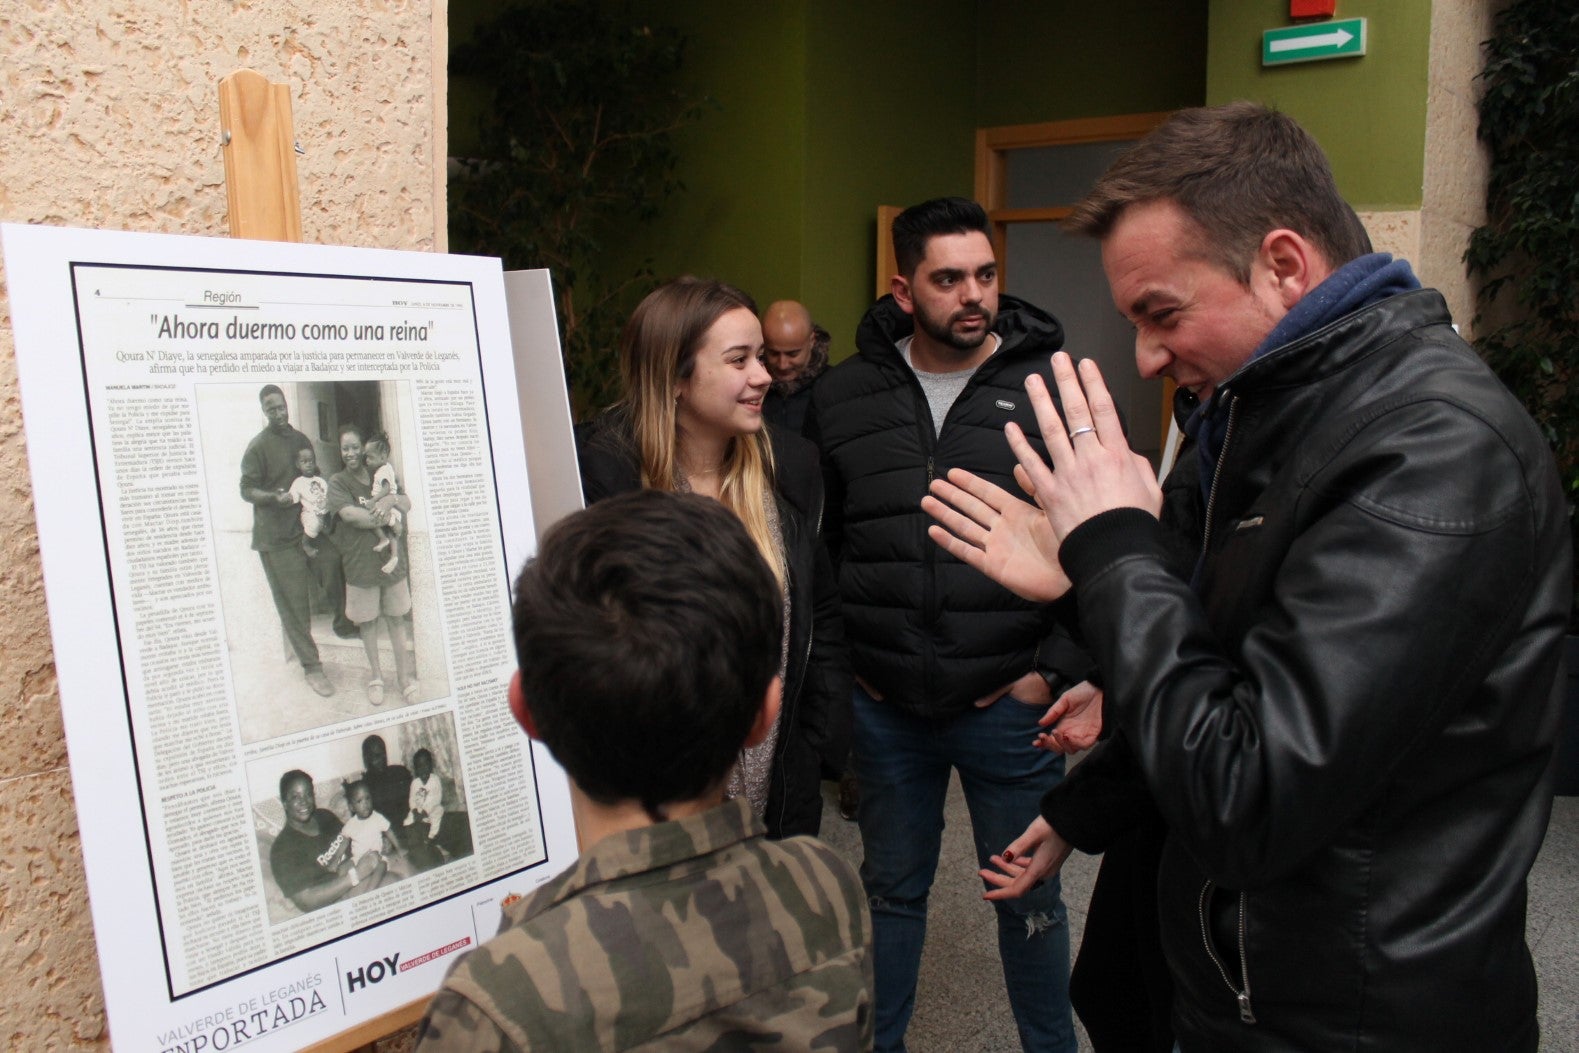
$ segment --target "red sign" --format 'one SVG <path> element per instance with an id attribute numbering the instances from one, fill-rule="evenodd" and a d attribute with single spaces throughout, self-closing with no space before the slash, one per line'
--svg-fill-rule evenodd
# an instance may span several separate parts
<path id="1" fill-rule="evenodd" d="M 1296 20 L 1326 18 L 1331 18 L 1335 15 L 1336 0 L 1290 0 L 1290 18 Z"/>

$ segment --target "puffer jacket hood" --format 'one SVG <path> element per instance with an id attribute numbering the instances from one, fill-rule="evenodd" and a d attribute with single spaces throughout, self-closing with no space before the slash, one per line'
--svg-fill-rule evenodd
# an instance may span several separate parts
<path id="1" fill-rule="evenodd" d="M 1019 298 L 1005 294 L 1000 296 L 999 312 L 992 328 L 1004 342 L 993 358 L 1025 348 L 1032 348 L 1049 356 L 1064 345 L 1064 332 L 1061 324 L 1053 315 Z M 857 329 L 856 342 L 859 353 L 899 355 L 895 344 L 914 332 L 914 320 L 889 294 L 881 298 L 867 311 Z"/>

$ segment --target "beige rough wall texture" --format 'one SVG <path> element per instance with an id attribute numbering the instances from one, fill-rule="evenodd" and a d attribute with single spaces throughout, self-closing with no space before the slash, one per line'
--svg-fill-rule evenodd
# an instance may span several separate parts
<path id="1" fill-rule="evenodd" d="M 1408 260 L 1417 265 L 1421 249 L 1421 217 L 1418 211 L 1363 212 L 1356 213 L 1370 237 L 1374 251 L 1388 253 Z"/>
<path id="2" fill-rule="evenodd" d="M 1489 165 L 1487 152 L 1476 136 L 1479 76 L 1483 63 L 1481 44 L 1491 36 L 1494 0 L 1434 0 L 1432 5 L 1424 179 L 1421 215 L 1421 248 L 1418 266 L 1423 281 L 1440 289 L 1463 335 L 1472 339 L 1476 286 L 1467 277 L 1462 258 L 1472 231 L 1485 222 L 1485 195 Z"/>
<path id="3" fill-rule="evenodd" d="M 289 86 L 298 142 L 304 241 L 442 251 L 444 218 L 446 0 L 3 0 L 0 4 L 0 220 L 210 235 L 227 234 L 224 174 L 219 142 L 217 79 L 246 66 Z M 8 741 L 0 756 L 0 977 L 0 1050 L 102 1049 L 108 1043 L 60 719 L 37 548 L 7 299 L 0 294 L 0 699 Z"/>
<path id="4" fill-rule="evenodd" d="M 1463 336 L 1473 340 L 1476 287 L 1466 274 L 1463 258 L 1471 232 L 1485 221 L 1485 195 L 1488 173 L 1488 155 L 1476 136 L 1478 76 L 1482 66 L 1481 43 L 1491 35 L 1492 16 L 1499 0 L 1434 0 L 1432 8 L 1425 157 L 1421 210 L 1416 211 L 1359 213 L 1376 249 L 1409 259 L 1423 284 L 1440 290 Z"/>

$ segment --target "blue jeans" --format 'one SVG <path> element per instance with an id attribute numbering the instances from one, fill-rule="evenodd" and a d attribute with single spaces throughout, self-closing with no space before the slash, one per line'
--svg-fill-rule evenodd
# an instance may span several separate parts
<path id="1" fill-rule="evenodd" d="M 1037 814 L 1041 795 L 1063 777 L 1063 757 L 1031 747 L 1038 717 L 1046 710 L 1005 697 L 989 707 L 934 721 L 911 717 L 886 702 L 877 702 L 857 685 L 853 695 L 854 721 L 853 760 L 861 791 L 858 818 L 865 851 L 861 874 L 870 905 L 874 928 L 876 1051 L 904 1051 L 904 1034 L 912 1013 L 926 926 L 927 899 L 939 858 L 945 797 L 951 768 L 958 769 L 972 825 L 979 867 L 1021 834 Z M 1008 996 L 1024 1051 L 1072 1053 L 1077 1049 L 1068 997 L 1069 939 L 1066 914 L 1055 878 L 1016 900 L 996 901 L 999 949 Z"/>

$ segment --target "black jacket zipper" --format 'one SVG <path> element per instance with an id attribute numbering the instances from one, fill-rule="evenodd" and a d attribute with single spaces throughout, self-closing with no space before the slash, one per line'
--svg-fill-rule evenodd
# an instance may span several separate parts
<path id="1" fill-rule="evenodd" d="M 1229 404 L 1229 415 L 1222 446 L 1218 453 L 1214 466 L 1213 476 L 1206 507 L 1202 546 L 1202 558 L 1204 562 L 1211 539 L 1215 506 L 1222 469 L 1230 446 L 1238 411 L 1239 399 L 1234 396 Z"/>
<path id="2" fill-rule="evenodd" d="M 1207 917 L 1207 904 L 1214 885 L 1209 879 L 1203 886 L 1198 903 L 1198 911 L 1202 940 L 1209 957 L 1218 970 L 1223 980 L 1235 997 L 1240 1019 L 1245 1024 L 1253 1026 L 1256 1022 L 1251 1001 L 1251 988 L 1248 973 L 1246 943 L 1246 892 L 1240 891 L 1238 899 L 1237 939 L 1240 975 L 1243 983 L 1242 989 L 1234 983 L 1225 964 L 1214 947 Z"/>

